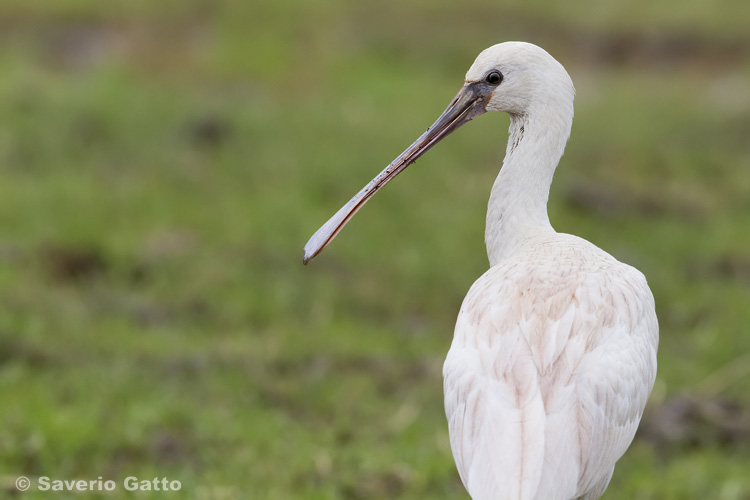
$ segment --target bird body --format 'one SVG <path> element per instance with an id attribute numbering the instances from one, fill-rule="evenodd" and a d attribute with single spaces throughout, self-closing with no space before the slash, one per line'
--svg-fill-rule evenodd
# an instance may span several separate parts
<path id="1" fill-rule="evenodd" d="M 562 500 L 599 498 L 609 482 L 615 463 L 631 443 L 656 374 L 657 324 L 653 300 L 643 275 L 582 239 L 569 235 L 555 233 L 527 240 L 515 252 L 491 268 L 473 284 L 460 309 L 453 341 L 444 366 L 445 411 L 448 419 L 451 445 L 461 479 L 474 500 Z"/>
<path id="2" fill-rule="evenodd" d="M 444 367 L 444 397 L 452 451 L 462 481 L 473 500 L 594 500 L 601 496 L 609 483 L 616 462 L 630 446 L 655 379 L 658 326 L 653 298 L 643 274 L 577 236 L 554 232 L 546 212 L 550 185 L 571 130 L 575 89 L 565 69 L 543 49 L 524 42 L 506 42 L 483 50 L 467 73 L 463 88 L 435 123 L 313 235 L 305 248 L 305 264 L 322 250 L 373 194 L 450 132 L 486 111 L 506 111 L 511 117 L 506 156 L 490 195 L 485 236 L 490 267 L 472 286 L 460 309 L 452 343 Z"/>

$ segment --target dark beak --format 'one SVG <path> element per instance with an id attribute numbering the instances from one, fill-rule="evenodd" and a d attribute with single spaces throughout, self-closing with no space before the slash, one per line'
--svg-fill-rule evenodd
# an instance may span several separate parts
<path id="1" fill-rule="evenodd" d="M 491 93 L 491 88 L 481 82 L 466 83 L 447 108 L 429 129 L 371 181 L 316 232 L 310 239 L 304 249 L 304 264 L 306 264 L 326 247 L 360 208 L 380 189 L 428 150 L 442 139 L 465 123 L 480 115 L 486 111 L 486 103 Z"/>

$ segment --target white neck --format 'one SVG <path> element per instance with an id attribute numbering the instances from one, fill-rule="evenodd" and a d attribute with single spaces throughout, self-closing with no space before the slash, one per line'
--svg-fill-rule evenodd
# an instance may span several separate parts
<path id="1" fill-rule="evenodd" d="M 569 102 L 556 102 L 538 109 L 531 108 L 526 114 L 511 114 L 510 135 L 502 168 L 492 188 L 487 213 L 485 239 L 491 267 L 498 264 L 530 238 L 547 233 L 554 233 L 547 212 L 547 204 L 552 178 L 569 136 L 573 117 L 572 98 Z"/>

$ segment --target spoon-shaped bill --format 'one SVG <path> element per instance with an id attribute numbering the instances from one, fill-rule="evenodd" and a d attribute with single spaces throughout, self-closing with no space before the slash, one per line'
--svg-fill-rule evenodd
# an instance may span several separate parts
<path id="1" fill-rule="evenodd" d="M 486 99 L 489 94 L 489 89 L 480 82 L 465 84 L 451 103 L 431 127 L 371 181 L 332 217 L 313 235 L 305 246 L 303 262 L 306 264 L 329 244 L 359 209 L 380 189 L 428 150 L 443 138 L 465 123 L 485 112 Z"/>

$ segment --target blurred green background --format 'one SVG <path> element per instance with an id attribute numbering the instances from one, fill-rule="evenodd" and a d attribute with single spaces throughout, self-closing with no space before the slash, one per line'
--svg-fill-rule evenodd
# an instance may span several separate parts
<path id="1" fill-rule="evenodd" d="M 486 115 L 452 135 L 376 197 L 325 253 L 303 268 L 302 246 L 316 229 L 435 119 L 462 84 L 464 74 L 480 49 L 516 38 L 540 44 L 567 67 L 578 89 L 573 134 L 551 190 L 550 215 L 556 229 L 586 238 L 646 273 L 656 298 L 661 330 L 659 375 L 640 434 L 617 468 L 605 499 L 750 499 L 750 230 L 750 3 L 743 1 L 415 1 L 349 2 L 163 0 L 2 0 L 0 21 L 0 498 L 53 498 L 36 488 L 38 477 L 116 480 L 116 493 L 67 493 L 54 498 L 132 498 L 121 483 L 126 476 L 180 480 L 180 493 L 142 493 L 136 498 L 267 499 L 466 498 L 452 461 L 443 411 L 441 368 L 460 303 L 472 282 L 488 267 L 482 233 L 487 199 L 504 151 L 508 118 Z M 18 474 L 32 478 L 32 489 L 21 495 L 13 485 Z"/>

